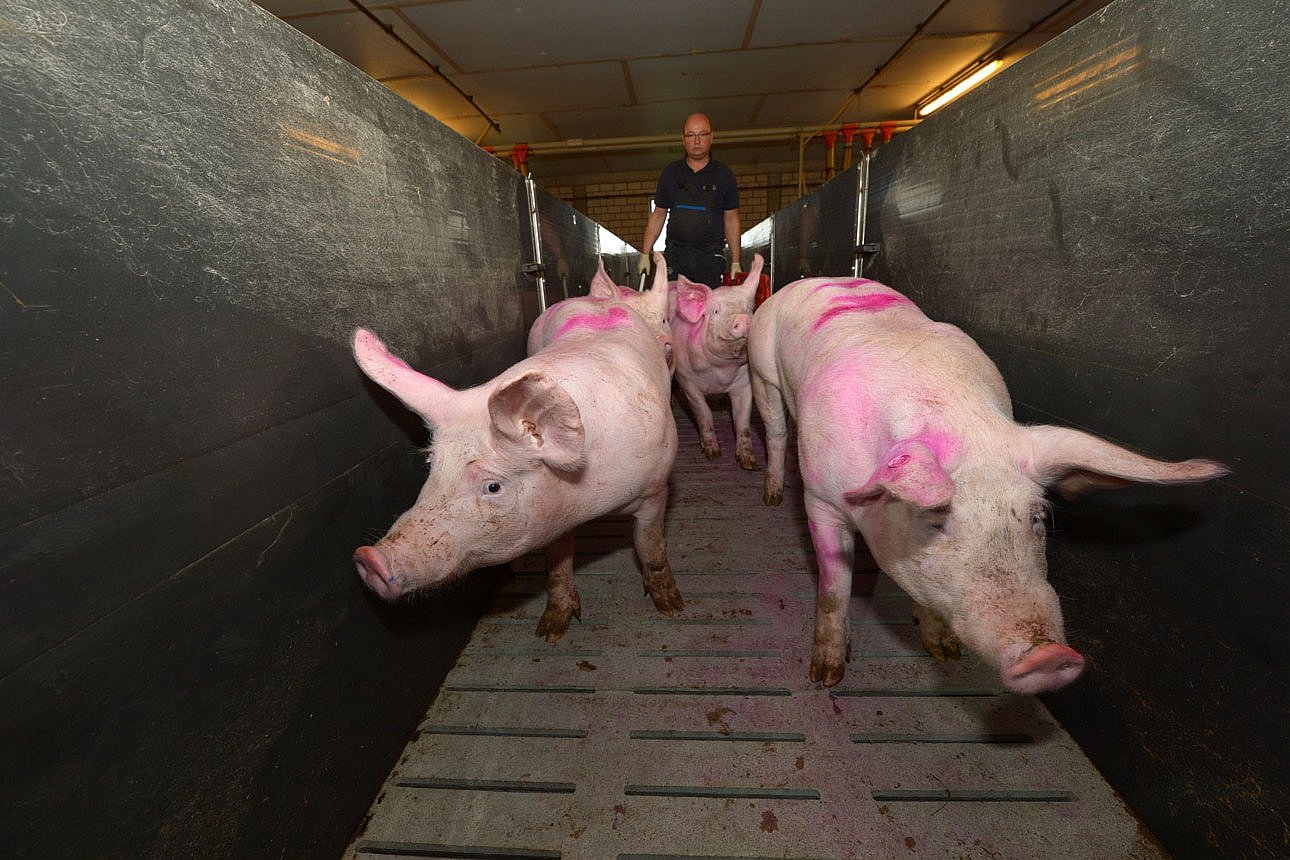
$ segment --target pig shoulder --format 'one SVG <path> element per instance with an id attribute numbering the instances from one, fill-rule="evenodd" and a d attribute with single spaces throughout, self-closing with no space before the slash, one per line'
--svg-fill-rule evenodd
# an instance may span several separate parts
<path id="1" fill-rule="evenodd" d="M 607 414 L 606 420 L 613 420 L 613 415 L 630 413 L 636 415 L 665 411 L 671 375 L 654 331 L 662 322 L 645 319 L 640 311 L 627 302 L 579 296 L 554 305 L 535 322 L 530 335 L 530 361 L 578 394 L 577 401 L 594 406 Z"/>

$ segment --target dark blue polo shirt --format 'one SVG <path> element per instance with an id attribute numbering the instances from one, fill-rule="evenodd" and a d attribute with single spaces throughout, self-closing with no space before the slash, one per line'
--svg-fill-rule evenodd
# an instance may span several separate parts
<path id="1" fill-rule="evenodd" d="M 738 208 L 739 201 L 736 177 L 731 169 L 714 158 L 710 158 L 708 164 L 698 172 L 692 171 L 683 158 L 669 164 L 661 171 L 654 199 L 656 205 L 669 211 L 667 238 L 667 245 L 718 246 L 724 243 L 724 212 Z"/>

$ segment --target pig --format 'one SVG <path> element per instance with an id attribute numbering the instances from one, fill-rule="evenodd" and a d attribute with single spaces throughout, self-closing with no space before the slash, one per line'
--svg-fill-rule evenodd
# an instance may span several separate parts
<path id="1" fill-rule="evenodd" d="M 666 314 L 660 319 L 652 306 L 652 299 L 641 299 L 642 293 L 625 286 L 616 284 L 609 276 L 604 266 L 603 258 L 598 258 L 598 270 L 591 280 L 589 287 L 589 296 L 608 299 L 617 298 L 630 304 L 649 326 L 664 354 L 665 362 L 670 370 L 674 369 L 673 339 Z M 535 324 L 530 334 L 529 353 L 533 353 L 546 336 L 546 325 L 541 330 Z M 533 336 L 538 338 L 538 344 L 532 341 Z M 671 286 L 669 282 L 669 302 Z"/>
<path id="2" fill-rule="evenodd" d="M 712 394 L 729 394 L 737 439 L 736 460 L 743 469 L 754 470 L 758 468 L 752 449 L 750 425 L 752 398 L 747 362 L 747 338 L 752 322 L 756 292 L 764 259 L 757 254 L 743 283 L 713 289 L 680 276 L 671 295 L 669 318 L 675 354 L 675 380 L 690 406 L 701 436 L 703 452 L 710 461 L 720 457 L 720 446 L 715 434 L 712 415 L 705 396 Z"/>
<path id="3" fill-rule="evenodd" d="M 1081 675 L 1085 659 L 1065 641 L 1057 596 L 1046 579 L 1046 487 L 1070 498 L 1088 490 L 1136 483 L 1177 484 L 1206 481 L 1228 473 L 1224 465 L 1201 458 L 1172 463 L 1149 459 L 1087 433 L 1054 426 L 1022 426 L 1013 421 L 1010 397 L 998 369 L 971 338 L 954 326 L 929 320 L 905 295 L 869 279 L 808 278 L 785 286 L 758 308 L 748 340 L 752 389 L 767 432 L 767 458 L 763 502 L 775 506 L 782 500 L 788 415 L 794 419 L 809 531 L 817 556 L 819 577 L 810 679 L 831 687 L 842 679 L 850 650 L 847 615 L 851 586 L 855 532 L 859 532 L 878 565 L 913 599 L 924 646 L 934 657 L 958 656 L 959 641 L 998 668 L 1006 688 L 1026 695 L 1060 688 Z"/>
<path id="4" fill-rule="evenodd" d="M 421 416 L 431 429 L 430 473 L 415 503 L 375 545 L 359 547 L 353 557 L 359 576 L 372 591 L 391 602 L 414 590 L 438 586 L 477 568 L 507 562 L 536 548 L 547 547 L 547 603 L 535 633 L 553 643 L 566 633 L 572 617 L 581 618 L 581 603 L 572 577 L 573 527 L 604 515 L 618 512 L 634 517 L 634 546 L 641 563 L 645 590 L 661 613 L 671 615 L 684 609 L 667 556 L 664 523 L 670 470 L 676 454 L 677 432 L 670 408 L 670 375 L 658 337 L 665 328 L 667 293 L 665 265 L 658 254 L 659 273 L 650 290 L 629 298 L 619 294 L 576 297 L 552 306 L 532 325 L 528 357 L 484 384 L 460 391 L 419 373 L 391 353 L 374 333 L 361 329 L 353 336 L 353 351 L 361 371 Z"/>

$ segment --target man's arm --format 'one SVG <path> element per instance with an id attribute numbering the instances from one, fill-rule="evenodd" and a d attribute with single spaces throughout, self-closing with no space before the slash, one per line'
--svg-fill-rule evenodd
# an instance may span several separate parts
<path id="1" fill-rule="evenodd" d="M 724 230 L 725 238 L 730 250 L 732 265 L 732 274 L 736 274 L 742 271 L 741 260 L 741 230 L 739 213 L 738 209 L 724 211 Z"/>
<path id="2" fill-rule="evenodd" d="M 662 230 L 668 214 L 668 210 L 657 206 L 650 214 L 645 230 L 642 245 L 639 250 L 641 251 L 640 261 L 637 268 L 641 271 L 647 271 L 650 264 L 653 247 Z"/>

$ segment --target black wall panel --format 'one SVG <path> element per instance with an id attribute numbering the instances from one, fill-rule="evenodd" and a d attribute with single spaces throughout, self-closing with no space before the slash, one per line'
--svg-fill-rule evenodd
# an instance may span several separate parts
<path id="1" fill-rule="evenodd" d="M 858 165 L 839 175 L 807 196 L 776 213 L 775 220 L 776 288 L 797 278 L 835 274 L 851 275 L 855 262 L 857 206 L 861 173 Z"/>
<path id="2" fill-rule="evenodd" d="M 431 601 L 390 608 L 369 597 L 349 558 L 412 501 L 424 476 L 424 428 L 392 399 L 365 381 L 348 354 L 348 336 L 360 324 L 374 329 L 415 366 L 457 386 L 480 382 L 522 357 L 531 294 L 522 181 L 514 172 L 261 10 L 241 0 L 11 0 L 0 5 L 0 672 L 0 823 L 6 852 L 22 856 L 329 856 L 342 850 L 470 629 L 489 584 L 488 572 Z"/>
<path id="3" fill-rule="evenodd" d="M 597 271 L 598 258 L 602 256 L 600 226 L 585 215 L 534 184 L 534 199 L 537 228 L 546 283 L 546 300 L 549 305 L 570 297 L 588 295 L 591 279 Z M 603 255 L 607 272 L 620 285 L 629 284 L 621 256 Z"/>
<path id="4" fill-rule="evenodd" d="M 1290 320 L 1284 299 L 1290 230 L 1290 120 L 1290 55 L 1284 49 L 1286 2 L 1119 0 L 875 153 L 867 238 L 883 245 L 868 273 L 913 297 L 931 317 L 957 324 L 977 339 L 1005 373 L 1021 420 L 1079 426 L 1145 452 L 1174 459 L 1203 455 L 1228 462 L 1234 475 L 1203 487 L 1111 491 L 1056 508 L 1050 547 L 1051 577 L 1063 601 L 1071 641 L 1091 659 L 1087 678 L 1047 702 L 1129 803 L 1178 857 L 1283 856 L 1290 851 L 1285 726 L 1290 711 L 1284 607 L 1289 605 L 1290 461 L 1280 450 L 1290 410 Z"/>

